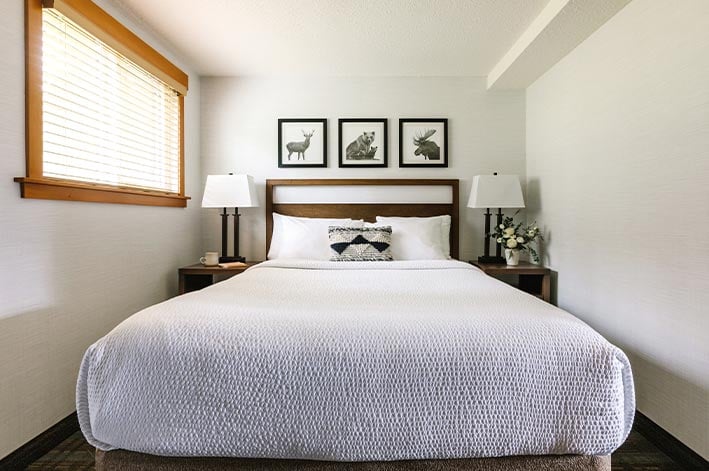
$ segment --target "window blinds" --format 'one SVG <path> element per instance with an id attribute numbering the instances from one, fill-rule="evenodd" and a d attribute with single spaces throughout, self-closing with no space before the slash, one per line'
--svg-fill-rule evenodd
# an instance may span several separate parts
<path id="1" fill-rule="evenodd" d="M 101 184 L 178 193 L 180 177 L 180 106 L 178 93 L 167 85 L 114 50 L 54 9 L 43 9 L 42 75 L 43 79 L 43 176 L 48 177 Z"/>

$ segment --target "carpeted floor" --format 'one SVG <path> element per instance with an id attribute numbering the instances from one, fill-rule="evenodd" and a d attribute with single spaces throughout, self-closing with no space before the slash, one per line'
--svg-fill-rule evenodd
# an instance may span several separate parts
<path id="1" fill-rule="evenodd" d="M 612 471 L 684 471 L 682 468 L 636 431 L 633 431 L 626 442 L 612 457 Z M 85 471 L 94 469 L 94 449 L 86 443 L 81 434 L 77 432 L 54 449 L 28 467 L 27 470 Z"/>
<path id="2" fill-rule="evenodd" d="M 89 470 L 94 470 L 94 448 L 87 443 L 80 432 L 76 432 L 72 436 L 65 440 L 59 445 L 36 461 L 25 469 L 32 470 L 82 471 Z"/>

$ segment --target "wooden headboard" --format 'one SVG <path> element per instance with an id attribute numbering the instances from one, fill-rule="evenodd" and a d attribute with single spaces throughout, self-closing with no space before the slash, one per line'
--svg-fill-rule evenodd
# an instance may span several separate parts
<path id="1" fill-rule="evenodd" d="M 290 216 L 328 218 L 344 218 L 363 219 L 369 222 L 375 222 L 376 215 L 383 216 L 426 217 L 444 215 L 451 215 L 451 226 L 450 237 L 452 258 L 457 259 L 459 255 L 459 181 L 455 179 L 292 179 L 288 180 L 266 180 L 266 251 L 269 251 L 273 229 L 273 212 Z M 405 186 L 450 187 L 451 195 L 449 202 L 382 203 L 372 202 L 361 203 L 323 202 L 295 202 L 289 203 L 274 201 L 276 187 L 286 187 L 288 186 L 332 187 L 361 186 Z"/>

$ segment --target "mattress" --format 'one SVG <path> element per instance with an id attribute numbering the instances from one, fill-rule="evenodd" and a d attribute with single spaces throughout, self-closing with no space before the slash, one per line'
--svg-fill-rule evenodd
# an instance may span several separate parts
<path id="1" fill-rule="evenodd" d="M 81 365 L 77 386 L 77 410 L 82 431 L 91 444 L 104 451 L 119 449 L 164 456 L 242 457 L 339 461 L 380 461 L 558 454 L 608 455 L 623 443 L 630 430 L 634 411 L 634 393 L 630 366 L 624 353 L 573 315 L 489 277 L 471 265 L 455 261 L 347 262 L 277 261 L 264 262 L 233 278 L 150 307 L 128 318 L 87 350 Z"/>

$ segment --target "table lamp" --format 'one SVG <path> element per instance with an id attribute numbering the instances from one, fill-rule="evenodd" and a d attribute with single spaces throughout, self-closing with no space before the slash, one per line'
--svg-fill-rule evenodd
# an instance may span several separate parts
<path id="1" fill-rule="evenodd" d="M 490 208 L 497 208 L 497 225 L 502 224 L 502 208 L 524 208 L 525 204 L 518 175 L 499 175 L 495 173 L 491 175 L 478 175 L 474 176 L 468 207 L 473 208 L 486 208 L 485 218 L 484 255 L 477 260 L 482 263 L 505 263 L 504 257 L 502 257 L 501 246 L 497 243 L 496 254 L 493 258 L 490 254 L 491 222 L 491 215 Z"/>
<path id="2" fill-rule="evenodd" d="M 248 175 L 235 175 L 231 173 L 227 175 L 208 175 L 206 182 L 202 203 L 202 208 L 222 208 L 222 248 L 219 263 L 238 262 L 244 262 L 245 258 L 239 255 L 239 207 L 258 207 L 254 184 L 253 177 Z M 227 246 L 228 230 L 227 223 L 228 217 L 227 208 L 234 208 L 233 243 L 234 256 L 227 256 Z"/>

